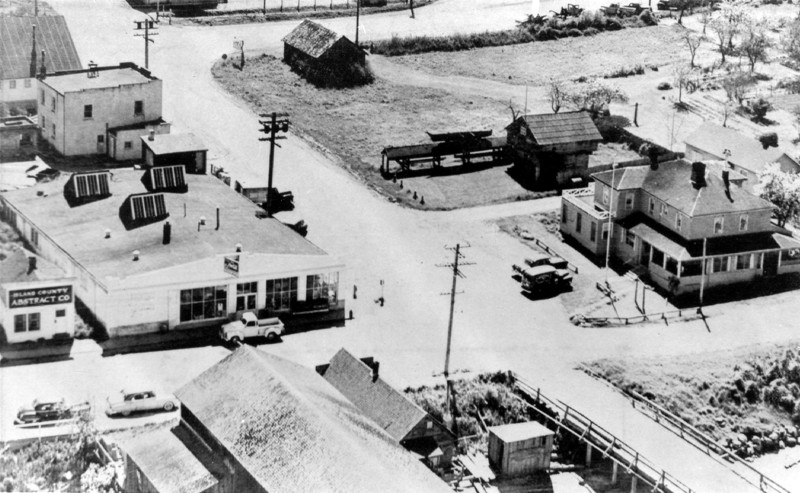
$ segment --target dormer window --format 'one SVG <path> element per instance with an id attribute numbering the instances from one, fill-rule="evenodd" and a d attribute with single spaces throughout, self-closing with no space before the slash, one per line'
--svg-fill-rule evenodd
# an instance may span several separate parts
<path id="1" fill-rule="evenodd" d="M 747 231 L 748 227 L 748 223 L 749 219 L 747 214 L 744 214 L 740 216 L 739 221 L 739 231 Z"/>
<path id="2" fill-rule="evenodd" d="M 676 213 L 675 226 L 676 230 L 679 231 L 681 230 L 682 226 L 682 217 L 680 213 Z"/>
<path id="3" fill-rule="evenodd" d="M 602 196 L 602 201 L 604 205 L 608 205 L 609 201 L 609 188 L 604 186 Z"/>
<path id="4" fill-rule="evenodd" d="M 716 217 L 714 220 L 714 234 L 719 234 L 723 233 L 724 223 L 724 218 L 722 217 Z"/>
<path id="5" fill-rule="evenodd" d="M 650 197 L 649 200 L 649 205 L 648 210 L 649 214 L 654 215 L 655 207 L 655 202 L 654 198 Z"/>
<path id="6" fill-rule="evenodd" d="M 668 209 L 665 203 L 661 203 L 660 208 L 660 215 L 663 216 L 667 215 Z"/>

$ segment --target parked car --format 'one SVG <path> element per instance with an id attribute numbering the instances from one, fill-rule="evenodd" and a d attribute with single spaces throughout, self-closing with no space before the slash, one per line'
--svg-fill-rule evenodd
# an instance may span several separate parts
<path id="1" fill-rule="evenodd" d="M 572 275 L 564 276 L 564 272 L 559 272 L 556 268 L 550 265 L 540 265 L 523 270 L 520 274 L 521 276 L 521 285 L 523 290 L 535 294 L 544 292 L 548 293 L 556 290 L 560 291 L 571 288 Z"/>
<path id="2" fill-rule="evenodd" d="M 169 412 L 179 408 L 180 404 L 178 400 L 172 395 L 167 395 L 157 394 L 153 391 L 127 392 L 123 390 L 120 395 L 114 398 L 109 397 L 106 412 L 107 416 L 115 416 L 117 415 L 128 416 L 132 413 L 140 412 L 161 410 Z"/>
<path id="3" fill-rule="evenodd" d="M 600 9 L 601 13 L 602 13 L 607 16 L 615 16 L 619 14 L 620 6 L 618 3 L 613 3 L 609 5 L 601 7 Z"/>
<path id="4" fill-rule="evenodd" d="M 220 337 L 226 341 L 240 342 L 246 338 L 255 337 L 263 337 L 270 341 L 275 340 L 284 334 L 285 329 L 284 325 L 279 318 L 275 317 L 259 319 L 253 312 L 244 312 L 240 319 L 223 325 L 220 329 Z"/>
<path id="5" fill-rule="evenodd" d="M 641 14 L 645 10 L 650 10 L 650 8 L 642 5 L 638 3 L 631 3 L 627 5 L 619 8 L 619 16 L 623 17 L 630 16 L 637 16 Z"/>
<path id="6" fill-rule="evenodd" d="M 23 407 L 19 409 L 15 420 L 15 424 L 24 424 L 40 422 L 53 421 L 71 418 L 72 414 L 70 407 L 67 407 L 63 398 L 58 400 L 34 400 L 30 407 Z"/>

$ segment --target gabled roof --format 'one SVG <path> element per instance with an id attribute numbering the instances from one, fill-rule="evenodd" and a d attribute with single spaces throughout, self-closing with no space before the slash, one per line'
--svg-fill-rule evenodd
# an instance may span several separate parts
<path id="1" fill-rule="evenodd" d="M 507 443 L 528 440 L 534 438 L 554 435 L 555 433 L 538 422 L 532 421 L 528 422 L 515 423 L 491 427 L 488 428 L 488 431 Z"/>
<path id="2" fill-rule="evenodd" d="M 37 58 L 35 66 L 36 74 L 41 66 L 41 51 L 45 50 L 45 65 L 47 73 L 59 71 L 81 69 L 81 63 L 65 20 L 63 16 L 0 16 L 0 80 L 31 78 L 32 32 L 32 26 L 36 25 L 36 52 Z"/>
<path id="3" fill-rule="evenodd" d="M 520 117 L 525 124 L 537 144 L 541 146 L 550 145 L 591 141 L 602 141 L 602 137 L 588 113 L 583 111 L 552 114 L 533 114 Z"/>
<path id="4" fill-rule="evenodd" d="M 286 44 L 293 47 L 306 54 L 314 58 L 318 58 L 324 54 L 336 44 L 339 40 L 343 38 L 350 42 L 346 37 L 310 20 L 306 19 L 286 36 L 281 40 Z"/>
<path id="5" fill-rule="evenodd" d="M 451 490 L 411 454 L 402 449 L 393 439 L 365 416 L 340 393 L 312 370 L 244 345 L 176 392 L 185 410 L 192 413 L 206 429 L 263 488 L 271 493 L 306 491 L 347 492 L 447 492 Z"/>
<path id="6" fill-rule="evenodd" d="M 753 138 L 741 134 L 737 131 L 708 122 L 705 122 L 686 138 L 685 143 L 714 156 L 721 160 L 725 159 L 723 152 L 727 148 L 731 153 L 728 159 L 733 165 L 741 167 L 756 173 L 763 171 L 766 166 L 785 156 L 797 164 L 795 160 L 778 147 L 769 147 L 765 149 L 760 142 Z"/>
<path id="7" fill-rule="evenodd" d="M 336 388 L 367 416 L 399 442 L 405 438 L 408 434 L 427 414 L 424 410 L 414 403 L 404 394 L 398 391 L 384 381 L 380 377 L 373 379 L 373 369 L 344 349 L 340 349 L 331 360 L 328 367 L 323 375 L 326 381 Z"/>
<path id="8" fill-rule="evenodd" d="M 683 159 L 659 164 L 655 170 L 648 166 L 627 167 L 613 171 L 614 189 L 640 189 L 691 217 L 704 215 L 753 211 L 774 208 L 771 203 L 738 186 L 731 185 L 728 193 L 720 173 L 715 172 L 716 167 L 707 167 L 705 176 L 706 186 L 696 190 L 691 182 L 692 165 Z M 594 179 L 607 185 L 611 184 L 612 170 L 591 175 Z"/>
<path id="9" fill-rule="evenodd" d="M 164 429 L 142 434 L 132 438 L 119 440 L 123 449 L 133 460 L 143 474 L 159 493 L 201 493 L 218 484 L 217 480 L 184 445 L 171 431 Z"/>

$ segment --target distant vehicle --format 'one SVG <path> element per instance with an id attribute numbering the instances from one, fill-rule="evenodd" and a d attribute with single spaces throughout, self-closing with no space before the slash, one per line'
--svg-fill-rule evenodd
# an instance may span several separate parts
<path id="1" fill-rule="evenodd" d="M 601 7 L 600 9 L 601 13 L 605 14 L 607 16 L 615 16 L 619 14 L 620 6 L 618 3 L 613 3 L 609 5 Z"/>
<path id="2" fill-rule="evenodd" d="M 521 278 L 521 285 L 523 290 L 532 293 L 551 292 L 556 290 L 560 291 L 570 289 L 572 279 L 571 274 L 560 271 L 551 265 L 540 265 L 538 266 L 529 268 L 520 272 Z"/>
<path id="3" fill-rule="evenodd" d="M 19 409 L 15 420 L 15 424 L 20 425 L 42 422 L 47 422 L 70 419 L 76 416 L 77 412 L 90 409 L 89 403 L 87 402 L 72 406 L 66 405 L 63 398 L 58 400 L 34 400 L 30 407 L 23 407 Z"/>
<path id="4" fill-rule="evenodd" d="M 276 340 L 283 335 L 285 328 L 280 319 L 276 317 L 259 319 L 253 312 L 245 312 L 241 315 L 241 319 L 223 325 L 220 330 L 220 337 L 226 341 L 241 342 L 243 339 L 253 337 L 263 337 L 270 341 Z"/>
<path id="5" fill-rule="evenodd" d="M 132 413 L 138 412 L 162 410 L 168 412 L 175 410 L 181 405 L 173 395 L 157 395 L 154 391 L 127 392 L 123 390 L 121 393 L 121 398 L 108 398 L 108 407 L 105 412 L 109 416 L 115 416 L 117 415 L 128 416 Z"/>
<path id="6" fill-rule="evenodd" d="M 638 3 L 631 3 L 621 8 L 620 6 L 618 15 L 622 17 L 631 16 L 637 16 L 641 14 L 644 10 L 650 10 L 650 8 L 642 5 Z"/>
<path id="7" fill-rule="evenodd" d="M 280 192 L 278 189 L 273 187 L 274 188 L 269 189 L 268 197 L 271 202 L 271 207 L 266 201 L 260 204 L 263 209 L 274 213 L 282 211 L 293 210 L 295 208 L 293 192 L 289 191 Z"/>

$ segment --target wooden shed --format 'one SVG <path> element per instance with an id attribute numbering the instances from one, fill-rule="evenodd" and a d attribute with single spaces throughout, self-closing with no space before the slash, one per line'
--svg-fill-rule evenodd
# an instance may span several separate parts
<path id="1" fill-rule="evenodd" d="M 511 476 L 524 475 L 548 469 L 553 445 L 554 432 L 536 422 L 526 422 L 492 427 L 488 429 L 489 434 L 488 447 L 490 465 L 502 475 Z"/>
<path id="2" fill-rule="evenodd" d="M 335 86 L 350 85 L 355 82 L 359 82 L 365 77 L 366 53 L 348 38 L 312 21 L 306 19 L 286 36 L 282 40 L 284 44 L 284 62 L 312 83 L 324 86 Z"/>

